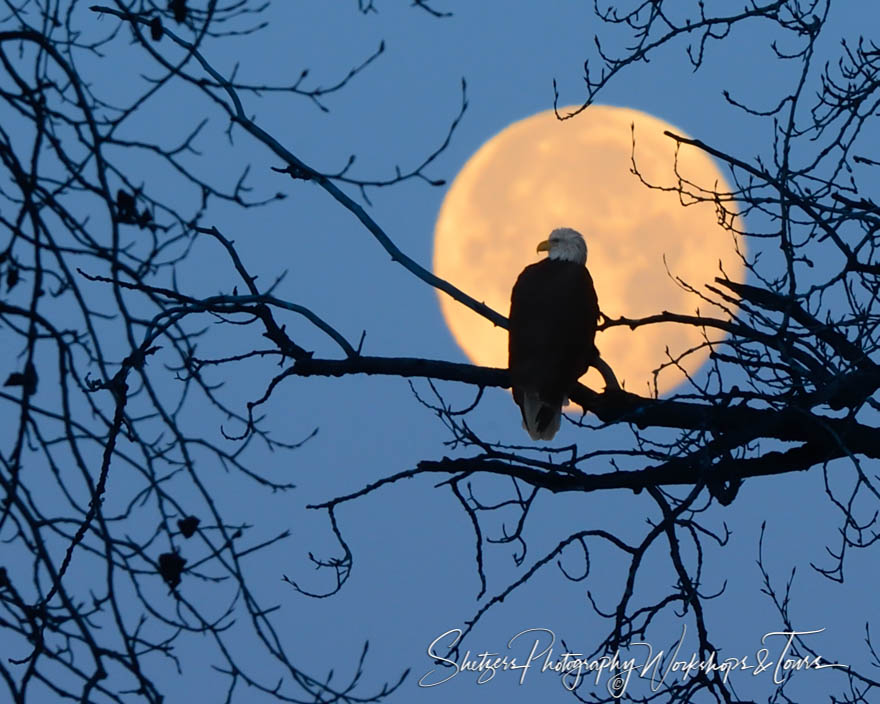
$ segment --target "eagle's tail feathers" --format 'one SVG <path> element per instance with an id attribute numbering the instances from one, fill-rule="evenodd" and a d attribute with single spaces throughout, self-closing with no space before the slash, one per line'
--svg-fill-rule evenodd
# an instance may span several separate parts
<path id="1" fill-rule="evenodd" d="M 541 400 L 538 393 L 534 391 L 524 391 L 523 396 L 522 412 L 523 420 L 523 426 L 527 431 L 532 440 L 542 440 L 547 441 L 552 440 L 560 428 L 561 424 L 561 406 L 553 406 Z"/>

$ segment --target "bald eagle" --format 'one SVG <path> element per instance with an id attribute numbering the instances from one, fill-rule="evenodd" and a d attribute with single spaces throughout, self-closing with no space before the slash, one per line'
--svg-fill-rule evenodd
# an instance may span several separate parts
<path id="1" fill-rule="evenodd" d="M 598 356 L 594 341 L 599 314 L 598 300 L 592 279 L 586 267 L 587 247 L 581 234 L 571 228 L 560 228 L 552 231 L 548 239 L 538 244 L 537 252 L 547 252 L 547 258 L 524 269 L 513 286 L 509 319 L 509 368 L 514 398 L 522 411 L 523 425 L 533 440 L 551 440 L 560 428 L 562 407 L 567 401 L 569 391 Z"/>

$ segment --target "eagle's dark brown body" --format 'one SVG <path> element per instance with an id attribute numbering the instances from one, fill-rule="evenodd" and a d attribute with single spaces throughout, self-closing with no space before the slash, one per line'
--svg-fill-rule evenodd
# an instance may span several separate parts
<path id="1" fill-rule="evenodd" d="M 598 301 L 592 278 L 584 265 L 570 261 L 548 258 L 524 268 L 513 287 L 509 320 L 509 363 L 514 399 L 521 408 L 524 424 L 533 439 L 551 439 L 559 426 L 562 405 L 576 381 L 585 373 L 597 354 L 594 342 L 599 313 Z"/>

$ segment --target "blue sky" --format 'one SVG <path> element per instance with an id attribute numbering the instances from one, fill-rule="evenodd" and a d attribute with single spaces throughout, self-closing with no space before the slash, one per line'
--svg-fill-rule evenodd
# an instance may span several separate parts
<path id="1" fill-rule="evenodd" d="M 253 589 L 264 605 L 281 605 L 274 622 L 295 664 L 318 679 L 331 669 L 342 682 L 353 669 L 364 641 L 370 640 L 364 689 L 412 670 L 393 702 L 529 702 L 563 695 L 552 675 L 530 674 L 522 685 L 508 672 L 481 686 L 467 673 L 435 688 L 419 688 L 416 682 L 433 667 L 425 652 L 432 639 L 467 622 L 484 603 L 573 530 L 598 527 L 635 540 L 658 515 L 649 497 L 622 493 L 540 496 L 532 512 L 525 565 L 515 566 L 509 545 L 486 547 L 488 595 L 479 601 L 471 524 L 448 489 L 424 476 L 398 483 L 337 509 L 337 519 L 355 559 L 351 576 L 341 592 L 326 600 L 307 599 L 282 581 L 283 574 L 313 592 L 332 587 L 331 575 L 314 571 L 307 555 L 330 557 L 340 554 L 325 513 L 304 507 L 358 490 L 377 479 L 451 453 L 445 428 L 415 398 L 405 379 L 353 376 L 340 379 L 288 378 L 265 406 L 265 424 L 278 438 L 296 442 L 318 427 L 317 435 L 296 452 L 254 452 L 251 465 L 273 480 L 294 482 L 296 490 L 271 494 L 215 465 L 200 468 L 229 521 L 250 523 L 253 544 L 289 529 L 291 537 L 245 559 Z M 398 164 L 405 172 L 439 145 L 459 108 L 462 77 L 467 79 L 468 109 L 448 148 L 426 172 L 449 181 L 482 143 L 512 122 L 553 106 L 552 79 L 558 80 L 562 105 L 582 100 L 583 59 L 594 56 L 592 36 L 603 31 L 587 2 L 436 2 L 453 17 L 438 19 L 404 1 L 376 0 L 378 13 L 360 14 L 354 2 L 278 1 L 265 13 L 270 24 L 256 36 L 209 42 L 204 55 L 224 74 L 238 64 L 239 80 L 287 84 L 308 67 L 307 86 L 332 83 L 386 42 L 383 55 L 337 93 L 325 97 L 326 113 L 304 98 L 275 95 L 245 98 L 247 113 L 305 162 L 324 172 L 343 167 L 350 153 L 358 156 L 352 174 L 365 178 L 388 178 Z M 145 107 L 142 128 L 173 144 L 207 113 L 210 120 L 199 155 L 185 160 L 230 187 L 248 163 L 256 194 L 284 193 L 286 198 L 258 211 L 213 206 L 201 221 L 235 240 L 245 264 L 265 282 L 287 272 L 275 295 L 309 307 L 355 343 L 365 329 L 364 354 L 467 361 L 446 330 L 433 290 L 394 263 L 359 223 L 315 185 L 271 173 L 278 160 L 238 129 L 228 145 L 223 115 L 179 84 Z M 749 482 L 729 508 L 712 507 L 706 524 L 733 532 L 728 547 L 707 551 L 707 592 L 726 584 L 727 594 L 709 606 L 714 642 L 730 656 L 755 653 L 764 634 L 780 627 L 755 563 L 761 524 L 766 521 L 765 558 L 777 589 L 797 569 L 791 612 L 799 629 L 828 629 L 814 638 L 817 649 L 834 660 L 865 666 L 864 630 L 871 579 L 877 572 L 866 553 L 851 555 L 846 585 L 833 586 L 809 568 L 826 560 L 825 544 L 835 539 L 839 516 L 826 498 L 820 469 Z M 693 73 L 682 46 L 661 49 L 652 61 L 624 71 L 600 97 L 600 102 L 646 111 L 725 151 L 747 158 L 769 154 L 770 127 L 729 107 L 721 90 L 763 108 L 774 104 L 793 73 L 771 57 L 766 29 L 758 22 L 708 47 L 705 67 Z M 488 612 L 465 647 L 503 652 L 509 637 L 529 628 L 550 629 L 575 649 L 591 649 L 607 627 L 590 608 L 587 590 L 608 610 L 616 603 L 624 574 L 618 555 L 598 547 L 588 581 L 568 582 L 553 563 L 541 569 L 527 585 Z M 445 191 L 413 179 L 391 188 L 369 190 L 369 213 L 407 255 L 430 267 L 433 224 Z M 192 637 L 178 641 L 184 674 L 164 680 L 169 702 L 197 695 L 216 701 L 226 684 L 209 666 L 220 664 L 211 644 Z M 236 277 L 217 241 L 199 239 L 177 279 L 194 296 L 230 291 Z M 473 422 L 488 438 L 522 443 L 518 412 L 505 391 L 494 389 L 473 415 Z M 262 362 L 216 372 L 226 399 L 240 407 L 259 396 L 279 367 Z M 822 49 L 836 52 L 841 36 L 851 37 L 880 20 L 880 8 L 835 4 Z M 119 39 L 120 59 L 95 61 L 96 80 L 123 94 L 127 81 L 155 69 Z M 332 344 L 293 316 L 285 320 L 296 340 L 322 358 L 339 354 Z M 254 653 L 248 624 L 239 617 L 232 642 L 254 673 L 272 672 L 272 666 Z M 661 554 L 652 554 L 643 575 L 646 599 L 674 579 Z M 258 336 L 214 332 L 210 357 L 262 344 Z M 222 421 L 196 405 L 183 416 L 190 432 L 218 438 Z M 107 501 L 124 503 L 140 487 L 119 467 L 114 467 Z M 188 194 L 160 176 L 145 158 L 143 180 L 183 202 Z M 741 677 L 742 693 L 762 700 L 773 694 L 769 679 Z M 508 484 L 479 477 L 474 483 L 486 501 L 507 497 Z M 661 623 L 655 648 L 667 647 L 681 636 L 680 622 Z M 826 673 L 806 673 L 801 686 L 837 691 Z M 471 389 L 441 383 L 446 398 L 463 405 L 473 397 Z M 564 442 L 594 443 L 588 432 L 565 430 Z M 601 441 L 627 442 L 625 428 L 598 435 Z M 186 585 L 201 599 L 213 599 L 210 584 Z M 578 554 L 565 553 L 562 564 L 579 569 Z M 264 701 L 243 688 L 234 701 Z M 75 562 L 69 580 L 89 578 Z M 419 394 L 431 396 L 426 382 L 415 381 Z M 81 22 L 96 22 L 85 10 Z"/>

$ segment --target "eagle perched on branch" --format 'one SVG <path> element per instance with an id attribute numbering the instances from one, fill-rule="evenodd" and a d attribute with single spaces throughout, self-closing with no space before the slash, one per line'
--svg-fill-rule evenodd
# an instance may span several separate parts
<path id="1" fill-rule="evenodd" d="M 599 314 L 598 300 L 592 279 L 586 267 L 587 247 L 581 234 L 570 228 L 553 229 L 548 239 L 538 244 L 537 252 L 547 252 L 547 258 L 524 269 L 513 286 L 509 319 L 509 368 L 514 398 L 522 411 L 523 425 L 533 440 L 551 440 L 560 428 L 562 408 L 572 387 L 599 355 L 594 343 Z"/>

